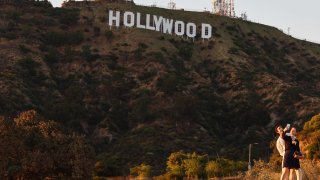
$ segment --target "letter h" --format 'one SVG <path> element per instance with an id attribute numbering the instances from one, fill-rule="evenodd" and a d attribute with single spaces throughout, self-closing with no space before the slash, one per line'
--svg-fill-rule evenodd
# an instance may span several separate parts
<path id="1" fill-rule="evenodd" d="M 110 10 L 109 13 L 109 23 L 110 29 L 112 25 L 113 27 L 113 22 L 115 21 L 117 27 L 121 26 L 120 25 L 120 11 L 116 11 L 116 15 L 114 17 L 114 13 L 113 10 Z"/>

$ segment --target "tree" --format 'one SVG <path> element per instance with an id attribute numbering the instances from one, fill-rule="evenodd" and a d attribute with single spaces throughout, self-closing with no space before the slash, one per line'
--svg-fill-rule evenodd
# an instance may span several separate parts
<path id="1" fill-rule="evenodd" d="M 207 155 L 200 155 L 194 152 L 193 153 L 189 153 L 185 156 L 187 156 L 187 159 L 183 160 L 183 166 L 186 174 L 188 178 L 196 178 L 196 179 L 200 176 L 203 171 L 204 162 L 203 164 L 204 157 Z"/>
<path id="2" fill-rule="evenodd" d="M 191 159 L 187 159 L 183 161 L 183 166 L 185 170 L 185 173 L 188 178 L 196 178 L 196 179 L 198 178 L 198 174 L 200 174 L 201 168 L 201 167 L 200 163 L 198 159 L 193 158 Z"/>
<path id="3" fill-rule="evenodd" d="M 180 152 L 175 152 L 171 154 L 168 158 L 167 163 L 167 173 L 170 177 L 172 179 L 184 179 L 182 178 L 186 176 L 189 178 L 197 179 L 200 175 L 201 176 L 204 169 L 204 164 L 203 160 L 206 155 L 200 155 L 194 152 L 195 153 L 185 153 L 182 151 L 178 151 Z"/>
<path id="4" fill-rule="evenodd" d="M 70 134 L 63 131 L 59 124 L 53 121 L 46 120 L 35 111 L 31 110 L 29 111 L 23 112 L 17 117 L 12 120 L 8 119 L 0 118 L 0 174 L 0 179 L 43 179 L 47 178 L 60 179 L 88 179 L 92 178 L 93 164 L 93 152 L 91 147 L 86 142 L 83 136 L 75 134 Z"/>
<path id="5" fill-rule="evenodd" d="M 138 166 L 131 168 L 130 169 L 130 173 L 131 175 L 135 175 L 138 176 L 139 179 L 148 179 L 150 177 L 151 171 L 151 166 L 144 163 L 143 163 Z"/>
<path id="6" fill-rule="evenodd" d="M 211 178 L 217 176 L 217 175 L 219 171 L 219 164 L 215 161 L 209 161 L 206 165 L 205 170 L 208 178 Z"/>
<path id="7" fill-rule="evenodd" d="M 307 158 L 311 159 L 318 160 L 320 159 L 320 114 L 317 115 L 313 116 L 310 121 L 306 122 L 301 133 L 302 137 L 301 136 L 302 143 L 300 144 L 304 144 L 301 151 L 307 154 Z"/>
<path id="8" fill-rule="evenodd" d="M 320 129 L 320 114 L 313 116 L 310 121 L 306 122 L 304 125 L 303 130 L 306 131 L 310 132 L 315 131 Z"/>
<path id="9" fill-rule="evenodd" d="M 209 161 L 206 165 L 205 169 L 208 177 L 217 176 L 217 177 L 224 176 L 237 173 L 239 171 L 241 171 L 245 170 L 246 167 L 246 163 L 239 161 L 234 161 L 222 158 L 220 158 L 215 161 Z"/>
<path id="10" fill-rule="evenodd" d="M 180 152 L 175 152 L 170 154 L 167 161 L 167 173 L 173 178 L 183 178 L 185 174 L 184 171 L 182 164 L 184 159 L 186 158 L 186 155 L 182 152 L 184 151 L 178 151 Z"/>

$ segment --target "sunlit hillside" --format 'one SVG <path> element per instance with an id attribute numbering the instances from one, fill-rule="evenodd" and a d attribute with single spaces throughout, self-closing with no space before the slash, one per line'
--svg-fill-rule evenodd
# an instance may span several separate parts
<path id="1" fill-rule="evenodd" d="M 295 39 L 272 27 L 233 18 L 224 17 L 206 13 L 138 6 L 133 4 L 107 1 L 71 3 L 64 4 L 64 8 L 53 8 L 48 2 L 20 1 L 0 1 L 0 115 L 10 122 L 22 112 L 33 109 L 45 119 L 53 120 L 60 125 L 70 134 L 82 135 L 95 152 L 95 158 L 90 160 L 96 164 L 93 174 L 97 176 L 113 176 L 130 175 L 130 168 L 146 163 L 142 170 L 151 166 L 151 175 L 164 174 L 167 170 L 167 161 L 171 154 L 183 150 L 186 162 L 191 162 L 192 152 L 196 152 L 202 162 L 214 161 L 220 158 L 222 163 L 241 171 L 246 170 L 249 144 L 253 142 L 252 158 L 268 161 L 272 151 L 268 145 L 275 139 L 274 128 L 275 123 L 293 124 L 302 129 L 305 122 L 320 112 L 320 45 Z M 203 41 L 198 35 L 194 40 L 144 29 L 117 27 L 108 28 L 108 10 L 130 11 L 156 15 L 197 24 L 206 23 L 213 25 L 213 39 Z M 8 168 L 12 166 L 16 167 L 13 172 L 22 174 L 30 170 L 22 168 L 19 157 L 9 163 L 1 166 L 0 172 L 9 172 Z M 230 172 L 220 172 L 212 175 L 227 176 Z M 45 139 L 41 136 L 34 140 L 41 144 Z M 63 170 L 61 174 L 70 177 L 70 173 Z M 52 177 L 49 173 L 43 176 Z M 0 138 L 6 138 L 0 134 Z"/>

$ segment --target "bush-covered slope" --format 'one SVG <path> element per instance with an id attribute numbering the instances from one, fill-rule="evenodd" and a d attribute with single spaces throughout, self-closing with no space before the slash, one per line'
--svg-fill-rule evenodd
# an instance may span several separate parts
<path id="1" fill-rule="evenodd" d="M 74 9 L 71 4 L 65 8 L 53 8 L 44 2 L 23 4 L 17 3 L 2 3 L 0 9 L 0 114 L 4 116 L 12 116 L 29 109 L 35 109 L 48 119 L 56 120 L 72 130 L 84 133 L 95 147 L 97 158 L 103 160 L 106 174 L 116 174 L 127 173 L 129 167 L 145 162 L 154 165 L 157 174 L 165 167 L 165 160 L 171 152 L 181 150 L 224 156 L 238 160 L 245 160 L 249 143 L 260 142 L 253 156 L 257 158 L 266 158 L 269 153 L 268 144 L 273 138 L 273 125 L 278 122 L 289 122 L 300 126 L 313 115 L 320 111 L 320 46 L 292 38 L 272 27 L 206 13 L 179 11 L 138 6 L 130 4 L 106 3 L 93 3 L 89 6 L 84 4 Z M 106 15 L 108 9 L 155 14 L 179 20 L 213 24 L 214 30 L 214 38 L 204 42 L 198 38 L 195 42 L 182 38 L 157 32 L 133 28 L 108 28 Z"/>
<path id="2" fill-rule="evenodd" d="M 32 110 L 21 113 L 15 119 L 6 119 L 0 116 L 0 159 L 0 175 L 1 179 L 42 179 L 46 178 L 61 179 L 88 179 L 92 178 L 94 158 L 93 150 L 83 136 L 80 136 L 74 133 L 70 134 L 56 122 L 46 120 L 33 110 Z"/>
<path id="3" fill-rule="evenodd" d="M 306 122 L 301 133 L 302 147 L 302 149 L 306 155 L 307 158 L 314 160 L 319 160 L 320 158 L 320 114 L 319 114 L 312 117 L 311 120 Z"/>

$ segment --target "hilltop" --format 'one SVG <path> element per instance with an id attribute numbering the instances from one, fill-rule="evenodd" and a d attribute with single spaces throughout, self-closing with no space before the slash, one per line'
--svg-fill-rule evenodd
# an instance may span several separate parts
<path id="1" fill-rule="evenodd" d="M 76 3 L 72 2 L 64 4 L 64 8 L 53 8 L 48 2 L 35 2 L 21 1 L 25 4 L 1 2 L 0 15 L 0 116 L 13 117 L 23 111 L 34 109 L 47 119 L 57 121 L 70 131 L 85 134 L 87 139 L 95 149 L 97 157 L 104 165 L 104 173 L 110 175 L 128 174 L 128 168 L 144 162 L 153 165 L 156 175 L 163 172 L 166 159 L 170 153 L 181 150 L 208 154 L 214 158 L 218 156 L 244 161 L 247 159 L 248 144 L 258 142 L 256 149 L 253 153 L 254 158 L 268 159 L 270 151 L 269 144 L 274 138 L 273 128 L 276 123 L 290 123 L 302 128 L 303 124 L 314 115 L 320 113 L 320 45 L 292 38 L 275 28 L 238 19 L 219 16 L 203 12 L 192 12 L 140 6 L 129 3 L 113 3 L 106 1 Z M 194 41 L 158 32 L 133 28 L 108 28 L 106 14 L 110 10 L 138 12 L 157 15 L 198 24 L 207 23 L 213 25 L 213 39 L 204 42 L 199 37 Z"/>

